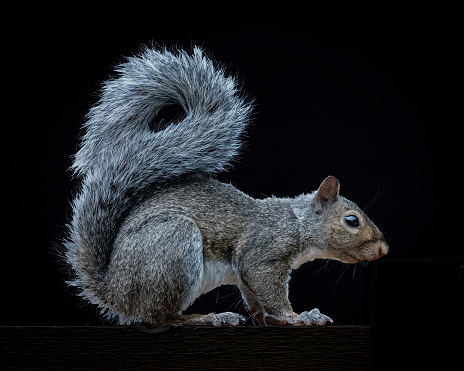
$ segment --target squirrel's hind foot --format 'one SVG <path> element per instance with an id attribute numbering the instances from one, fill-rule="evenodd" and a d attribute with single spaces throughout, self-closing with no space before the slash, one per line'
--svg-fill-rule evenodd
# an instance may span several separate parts
<path id="1" fill-rule="evenodd" d="M 221 313 L 210 313 L 206 315 L 195 314 L 189 315 L 182 315 L 178 317 L 180 318 L 171 324 L 175 325 L 207 325 L 212 326 L 219 327 L 223 325 L 230 326 L 237 326 L 245 321 L 245 317 L 236 313 L 230 312 L 225 312 Z"/>

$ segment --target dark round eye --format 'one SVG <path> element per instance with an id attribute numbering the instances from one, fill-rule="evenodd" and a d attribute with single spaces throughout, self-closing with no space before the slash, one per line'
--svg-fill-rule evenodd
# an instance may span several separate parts
<path id="1" fill-rule="evenodd" d="M 352 227 L 356 227 L 359 226 L 359 222 L 358 218 L 354 215 L 349 215 L 345 217 L 345 220 L 348 225 Z"/>

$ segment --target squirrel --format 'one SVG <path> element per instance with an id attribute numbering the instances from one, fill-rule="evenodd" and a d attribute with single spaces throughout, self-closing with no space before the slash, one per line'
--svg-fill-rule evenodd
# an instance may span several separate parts
<path id="1" fill-rule="evenodd" d="M 223 284 L 238 285 L 249 313 L 263 325 L 323 325 L 333 320 L 316 309 L 298 314 L 294 312 L 288 298 L 290 271 L 313 259 L 333 259 L 348 263 L 377 259 L 388 253 L 388 246 L 381 232 L 357 205 L 339 194 L 339 180 L 329 175 L 316 191 L 291 198 L 254 199 L 233 186 L 218 181 L 214 175 L 228 168 L 240 150 L 245 129 L 249 123 L 253 104 L 241 92 L 234 77 L 226 76 L 225 69 L 210 60 L 198 46 L 189 51 L 156 47 L 144 47 L 141 52 L 124 60 L 115 70 L 116 75 L 104 83 L 99 100 L 90 110 L 84 124 L 85 131 L 71 167 L 73 175 L 81 179 L 77 194 L 72 203 L 72 217 L 64 247 L 64 258 L 71 268 L 72 277 L 68 284 L 77 288 L 80 296 L 101 308 L 102 314 L 123 324 L 133 323 L 178 325 L 199 324 L 219 326 L 240 324 L 246 319 L 237 313 L 181 314 L 201 295 Z M 184 117 L 153 128 L 153 122 L 162 108 L 172 104 L 178 104 L 185 113 Z"/>

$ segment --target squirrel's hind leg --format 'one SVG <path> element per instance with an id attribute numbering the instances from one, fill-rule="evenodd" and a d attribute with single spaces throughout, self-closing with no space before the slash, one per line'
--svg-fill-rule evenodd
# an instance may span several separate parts
<path id="1" fill-rule="evenodd" d="M 105 280 L 107 305 L 117 315 L 146 323 L 155 324 L 165 323 L 178 318 L 179 311 L 194 300 L 194 295 L 203 273 L 203 245 L 202 234 L 196 225 L 182 217 L 172 213 L 154 215 L 132 216 L 121 230 L 117 238 Z"/>

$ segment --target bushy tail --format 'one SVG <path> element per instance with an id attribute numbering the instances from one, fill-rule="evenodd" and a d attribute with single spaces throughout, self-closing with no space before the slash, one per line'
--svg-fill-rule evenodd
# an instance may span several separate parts
<path id="1" fill-rule="evenodd" d="M 186 51 L 171 52 L 167 50 L 146 49 L 138 56 L 130 58 L 116 69 L 118 75 L 104 84 L 100 100 L 90 111 L 85 125 L 86 131 L 72 167 L 75 174 L 82 177 L 81 190 L 73 202 L 73 218 L 69 227 L 70 233 L 66 248 L 66 258 L 74 271 L 75 277 L 71 284 L 80 288 L 84 297 L 97 304 L 103 304 L 99 293 L 117 232 L 123 220 L 133 205 L 135 196 L 149 186 L 165 182 L 182 175 L 196 173 L 215 173 L 224 169 L 238 152 L 241 144 L 240 137 L 247 125 L 252 106 L 240 96 L 234 79 L 225 75 L 223 69 L 216 69 L 197 47 L 190 56 Z M 178 104 L 185 110 L 185 118 L 177 123 L 172 123 L 163 130 L 154 133 L 148 126 L 161 108 L 170 104 Z"/>

